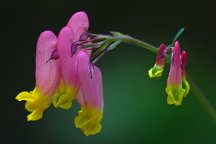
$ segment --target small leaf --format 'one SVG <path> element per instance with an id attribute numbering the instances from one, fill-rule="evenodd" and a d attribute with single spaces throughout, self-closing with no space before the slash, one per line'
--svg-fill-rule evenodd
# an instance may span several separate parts
<path id="1" fill-rule="evenodd" d="M 177 32 L 177 33 L 174 38 L 172 42 L 172 44 L 173 46 L 175 42 L 184 31 L 186 29 L 182 28 Z"/>
<path id="2" fill-rule="evenodd" d="M 110 31 L 111 34 L 115 36 L 124 37 L 128 37 L 128 35 L 123 34 L 119 32 Z"/>

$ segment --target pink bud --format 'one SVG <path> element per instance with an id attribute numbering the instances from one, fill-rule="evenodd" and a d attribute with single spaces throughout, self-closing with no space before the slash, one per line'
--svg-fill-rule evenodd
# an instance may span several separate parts
<path id="1" fill-rule="evenodd" d="M 178 42 L 176 42 L 173 49 L 172 61 L 171 63 L 170 70 L 167 82 L 168 85 L 178 86 L 181 85 L 181 66 L 180 51 L 180 47 Z"/>
<path id="2" fill-rule="evenodd" d="M 161 44 L 159 48 L 159 51 L 157 56 L 155 65 L 158 66 L 164 66 L 165 59 L 166 53 L 165 49 L 166 51 L 166 45 L 165 44 Z"/>
<path id="3" fill-rule="evenodd" d="M 181 58 L 182 56 L 182 76 L 185 76 L 186 64 L 187 59 L 187 55 L 186 51 L 182 51 Z"/>

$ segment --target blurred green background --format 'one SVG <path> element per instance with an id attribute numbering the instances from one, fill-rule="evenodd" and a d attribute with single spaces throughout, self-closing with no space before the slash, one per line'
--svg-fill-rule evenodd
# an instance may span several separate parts
<path id="1" fill-rule="evenodd" d="M 27 122 L 26 117 L 28 113 L 24 108 L 24 102 L 19 102 L 14 99 L 17 94 L 21 91 L 26 90 L 30 91 L 34 88 L 35 54 L 35 50 L 37 39 L 40 33 L 45 30 L 53 30 L 57 35 L 60 30 L 67 22 L 73 13 L 82 10 L 87 12 L 90 20 L 90 26 L 89 31 L 93 33 L 101 33 L 108 34 L 109 31 L 118 31 L 130 35 L 147 42 L 158 47 L 162 43 L 169 44 L 177 31 L 184 26 L 186 30 L 179 40 L 182 49 L 186 50 L 189 56 L 187 70 L 189 74 L 197 84 L 211 104 L 216 108 L 215 85 L 216 78 L 215 75 L 215 35 L 216 31 L 215 26 L 215 5 L 209 1 L 144 1 L 121 1 L 107 0 L 103 1 L 99 0 L 92 1 L 56 0 L 27 0 L 25 1 L 13 1 L 2 3 L 2 11 L 1 24 L 3 25 L 1 31 L 1 39 L 2 43 L 1 50 L 1 93 L 0 100 L 1 120 L 0 118 L 1 141 L 6 140 L 4 143 L 21 143 L 42 144 L 46 143 L 59 144 L 120 144 L 139 143 L 153 144 L 164 143 L 169 144 L 192 143 L 201 144 L 205 143 L 212 144 L 216 144 L 216 124 L 212 119 L 192 92 L 183 100 L 183 105 L 178 107 L 170 106 L 166 103 L 166 94 L 164 90 L 166 86 L 166 81 L 169 68 L 167 67 L 162 77 L 157 79 L 150 79 L 146 72 L 154 65 L 155 55 L 147 50 L 134 46 L 123 44 L 113 51 L 109 53 L 100 60 L 97 65 L 101 68 L 103 75 L 104 99 L 105 103 L 104 110 L 104 117 L 102 121 L 103 129 L 98 135 L 88 137 L 84 136 L 80 129 L 76 129 L 73 121 L 79 109 L 79 105 L 75 101 L 73 108 L 69 110 L 65 110 L 50 108 L 45 112 L 43 119 L 35 122 Z"/>

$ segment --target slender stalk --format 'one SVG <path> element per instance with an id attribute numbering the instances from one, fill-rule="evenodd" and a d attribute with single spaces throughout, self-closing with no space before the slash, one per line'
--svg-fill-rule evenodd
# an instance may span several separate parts
<path id="1" fill-rule="evenodd" d="M 118 41 L 120 40 L 124 42 L 132 44 L 138 46 L 142 47 L 151 51 L 155 53 L 159 52 L 158 51 L 158 48 L 154 46 L 142 41 L 131 37 L 126 35 L 122 36 L 105 35 L 100 34 L 91 34 L 91 36 L 94 36 L 98 37 L 96 36 L 100 37 L 97 39 L 108 39 L 114 41 Z"/>
<path id="2" fill-rule="evenodd" d="M 194 93 L 194 94 L 201 103 L 206 110 L 216 123 L 216 112 L 214 108 L 210 103 L 202 92 L 197 86 L 195 83 L 187 73 L 187 78 L 190 84 L 191 84 L 191 88 Z"/>
<path id="3" fill-rule="evenodd" d="M 142 47 L 151 51 L 155 53 L 159 52 L 158 51 L 158 48 L 154 46 L 140 40 L 130 37 L 125 37 L 113 36 L 115 37 L 111 37 L 110 39 L 117 40 L 122 40 L 124 42 L 132 44 L 138 46 Z"/>

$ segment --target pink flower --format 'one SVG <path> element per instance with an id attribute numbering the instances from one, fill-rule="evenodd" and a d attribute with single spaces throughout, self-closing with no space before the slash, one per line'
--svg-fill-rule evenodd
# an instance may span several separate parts
<path id="1" fill-rule="evenodd" d="M 182 88 L 182 73 L 181 62 L 181 58 L 180 47 L 178 42 L 176 42 L 173 49 L 172 61 L 171 62 L 170 70 L 168 78 L 167 83 L 166 93 L 168 94 L 167 99 L 167 103 L 170 104 L 175 104 L 176 106 L 181 105 L 181 103 L 183 98 L 184 92 L 185 94 L 185 89 Z"/>
<path id="2" fill-rule="evenodd" d="M 75 124 L 77 128 L 82 128 L 80 129 L 84 132 L 85 136 L 92 135 L 99 133 L 102 127 L 100 123 L 102 119 L 103 115 L 103 95 L 102 80 L 102 76 L 99 68 L 90 63 L 90 55 L 86 52 L 82 50 L 80 50 L 77 56 L 78 69 L 78 73 L 80 84 L 80 90 L 77 99 L 80 104 L 82 108 L 79 112 L 79 114 L 75 119 Z"/>
<path id="3" fill-rule="evenodd" d="M 160 77 L 162 74 L 164 67 L 166 55 L 166 48 L 165 44 L 161 44 L 159 48 L 159 50 L 156 60 L 154 67 L 149 70 L 148 73 L 150 78 Z"/>
<path id="4" fill-rule="evenodd" d="M 61 83 L 59 88 L 58 93 L 55 94 L 53 99 L 53 103 L 55 107 L 60 107 L 66 109 L 70 108 L 72 106 L 72 102 L 76 97 L 78 91 L 79 85 L 78 81 L 77 68 L 77 54 L 80 48 L 75 46 L 75 50 L 73 49 L 74 47 L 73 45 L 78 41 L 82 33 L 86 32 L 88 30 L 89 24 L 88 18 L 85 12 L 76 12 L 71 18 L 68 23 L 60 32 L 58 38 L 58 43 L 57 47 L 59 55 L 60 66 L 61 78 Z"/>
<path id="5" fill-rule="evenodd" d="M 58 87 L 60 78 L 58 60 L 53 60 L 47 61 L 55 50 L 56 50 L 57 46 L 57 38 L 53 32 L 49 31 L 45 31 L 40 35 L 37 43 L 36 54 L 36 71 L 35 75 L 36 79 L 36 85 L 33 91 L 29 92 L 24 91 L 24 92 L 19 93 L 16 99 L 19 101 L 25 100 L 26 101 L 25 108 L 32 113 L 27 116 L 28 120 L 29 121 L 33 121 L 42 118 L 43 112 L 43 111 L 49 107 L 52 101 L 52 97 L 56 91 L 57 86 Z"/>

